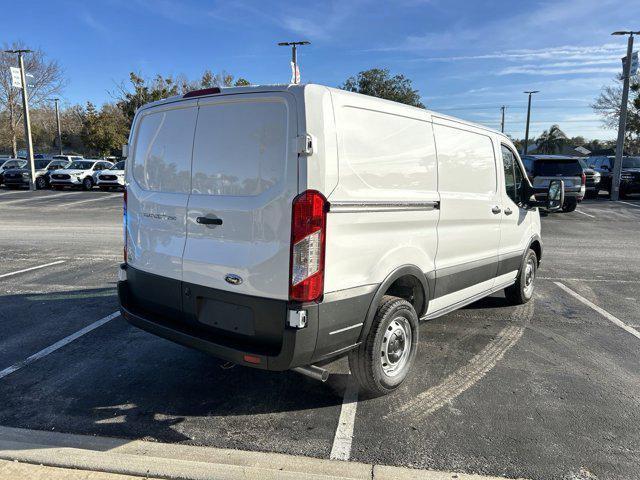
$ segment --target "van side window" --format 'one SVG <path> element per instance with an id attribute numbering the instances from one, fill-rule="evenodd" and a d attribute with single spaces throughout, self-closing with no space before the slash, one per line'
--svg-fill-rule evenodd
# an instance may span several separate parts
<path id="1" fill-rule="evenodd" d="M 501 149 L 502 155 L 505 180 L 505 186 L 507 195 L 517 204 L 521 201 L 522 197 L 523 181 L 523 175 L 519 165 L 512 151 L 504 145 L 501 145 Z"/>
<path id="2" fill-rule="evenodd" d="M 142 189 L 150 191 L 158 191 L 189 194 L 191 182 L 191 159 L 197 110 L 194 106 L 156 111 L 142 116 L 137 127 L 137 131 L 133 156 L 133 176 Z"/>

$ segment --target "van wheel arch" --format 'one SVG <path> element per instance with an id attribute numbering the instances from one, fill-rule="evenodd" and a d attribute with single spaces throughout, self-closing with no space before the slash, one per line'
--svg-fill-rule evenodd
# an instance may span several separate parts
<path id="1" fill-rule="evenodd" d="M 430 284 L 424 273 L 421 269 L 414 265 L 404 265 L 391 272 L 377 289 L 375 294 L 368 309 L 364 324 L 360 334 L 359 342 L 362 342 L 367 336 L 369 332 L 379 304 L 385 295 L 391 295 L 408 300 L 413 306 L 419 318 L 423 316 L 427 310 L 429 300 L 431 296 Z"/>
<path id="2" fill-rule="evenodd" d="M 528 249 L 532 249 L 535 253 L 537 258 L 537 262 L 538 266 L 540 265 L 543 251 L 542 249 L 542 245 L 540 237 L 536 234 L 531 240 L 526 250 L 525 248 L 524 256 L 528 250 Z"/>

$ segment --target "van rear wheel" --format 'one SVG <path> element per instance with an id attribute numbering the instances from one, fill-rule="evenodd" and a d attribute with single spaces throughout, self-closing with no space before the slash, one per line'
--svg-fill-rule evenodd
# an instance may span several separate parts
<path id="1" fill-rule="evenodd" d="M 349 353 L 349 364 L 351 372 L 358 384 L 360 393 L 372 397 L 381 396 L 391 392 L 400 386 L 405 379 L 412 365 L 416 354 L 418 341 L 418 319 L 414 307 L 407 301 L 399 297 L 384 295 L 378 307 L 370 331 L 360 346 Z"/>
<path id="2" fill-rule="evenodd" d="M 534 292 L 538 261 L 537 256 L 534 250 L 529 249 L 523 259 L 515 284 L 505 289 L 505 295 L 507 299 L 511 304 L 516 305 L 524 304 L 531 300 Z"/>

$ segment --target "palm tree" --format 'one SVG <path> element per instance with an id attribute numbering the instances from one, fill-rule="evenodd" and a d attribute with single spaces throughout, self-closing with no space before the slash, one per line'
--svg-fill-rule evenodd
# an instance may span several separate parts
<path id="1" fill-rule="evenodd" d="M 538 152 L 545 154 L 552 154 L 558 152 L 567 141 L 568 139 L 565 133 L 561 130 L 559 126 L 554 124 L 549 130 L 545 130 L 538 138 L 537 145 L 538 143 Z"/>

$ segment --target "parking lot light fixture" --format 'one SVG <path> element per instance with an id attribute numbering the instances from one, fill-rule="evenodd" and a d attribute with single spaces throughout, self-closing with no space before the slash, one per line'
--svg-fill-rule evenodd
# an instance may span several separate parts
<path id="1" fill-rule="evenodd" d="M 300 83 L 300 76 L 298 67 L 297 56 L 297 46 L 308 45 L 312 42 L 306 41 L 295 41 L 293 42 L 279 42 L 277 46 L 291 46 L 292 50 L 292 61 L 291 59 L 292 67 L 292 83 L 296 84 Z"/>
<path id="2" fill-rule="evenodd" d="M 623 66 L 623 87 L 616 148 L 616 153 L 611 188 L 610 200 L 615 201 L 619 200 L 619 195 L 622 167 L 622 162 L 624 147 L 624 140 L 626 127 L 629 87 L 630 81 L 631 63 L 633 48 L 634 35 L 639 35 L 640 31 L 616 31 L 611 34 L 617 36 L 628 35 L 628 41 L 626 59 Z"/>

